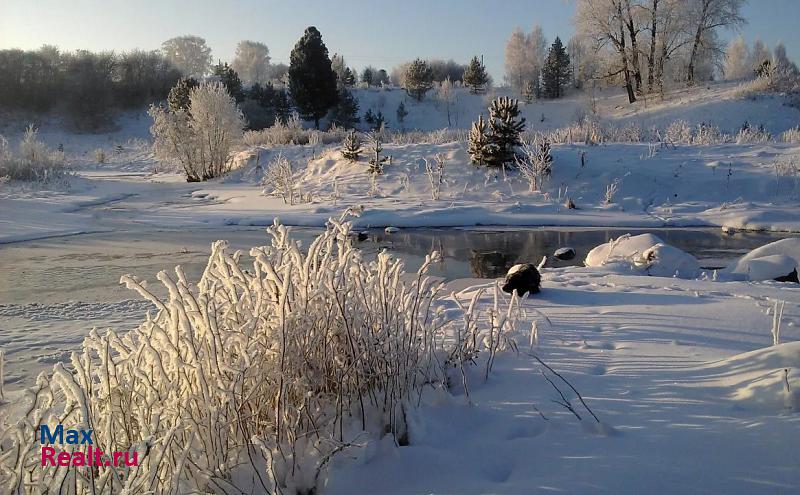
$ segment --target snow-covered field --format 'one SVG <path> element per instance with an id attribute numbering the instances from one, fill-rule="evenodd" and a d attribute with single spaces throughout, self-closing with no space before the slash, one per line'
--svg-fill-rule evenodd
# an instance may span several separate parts
<path id="1" fill-rule="evenodd" d="M 332 458 L 323 493 L 503 493 L 800 493 L 800 287 L 763 279 L 800 261 L 795 240 L 757 252 L 719 272 L 700 270 L 686 254 L 663 246 L 653 251 L 664 261 L 657 271 L 630 262 L 653 245 L 639 246 L 616 260 L 600 249 L 585 267 L 543 268 L 542 292 L 522 300 L 515 350 L 500 353 L 485 384 L 482 377 L 483 356 L 468 371 L 471 384 L 469 400 L 462 392 L 425 394 L 420 408 L 409 418 L 409 446 L 397 447 L 389 435 L 346 450 Z M 276 217 L 288 225 L 320 227 L 349 207 L 356 227 L 559 226 L 643 228 L 708 226 L 800 233 L 800 144 L 776 142 L 707 145 L 630 143 L 553 145 L 553 175 L 537 193 L 514 171 L 485 171 L 470 164 L 464 143 L 385 145 L 384 154 L 393 157 L 375 183 L 370 182 L 365 155 L 356 163 L 344 160 L 336 146 L 309 145 L 242 149 L 236 156 L 237 168 L 224 179 L 187 185 L 179 174 L 162 170 L 149 153 L 146 118 L 128 117 L 116 133 L 100 136 L 69 135 L 54 125 L 42 127 L 41 137 L 54 147 L 62 143 L 75 174 L 67 186 L 51 187 L 14 183 L 0 184 L 0 267 L 46 262 L 57 284 L 30 283 L 24 268 L 0 277 L 0 346 L 20 351 L 8 363 L 6 391 L 12 403 L 37 372 L 65 359 L 92 327 L 132 330 L 151 306 L 131 292 L 107 285 L 108 274 L 124 274 L 137 256 L 138 277 L 151 280 L 165 264 L 187 264 L 194 280 L 206 259 L 192 229 L 218 228 L 221 238 L 233 228 L 271 225 Z M 680 118 L 694 126 L 704 121 L 734 134 L 745 120 L 776 134 L 800 124 L 800 113 L 777 97 L 756 101 L 731 99 L 732 86 L 726 84 L 677 93 L 667 103 L 639 101 L 635 107 L 623 106 L 621 94 L 599 94 L 602 119 L 615 125 L 666 126 Z M 568 126 L 587 107 L 584 96 L 532 105 L 523 110 L 535 130 Z M 279 153 L 294 162 L 296 186 L 304 200 L 292 206 L 265 192 L 264 170 Z M 410 108 L 405 127 L 430 130 L 448 126 L 442 104 L 426 101 Z M 142 234 L 147 250 L 80 236 L 60 247 L 58 236 L 127 231 Z M 359 93 L 362 110 L 382 110 L 390 120 L 403 94 L 397 91 Z M 450 127 L 463 129 L 486 104 L 483 97 L 462 95 Z M 424 162 L 439 154 L 446 160 L 441 198 L 433 200 Z M 495 282 L 484 279 L 450 280 L 444 292 L 464 299 Z M 533 356 L 537 356 L 577 388 L 581 398 Z M 490 310 L 493 303 L 489 290 L 476 303 L 480 312 Z M 40 349 L 35 363 L 25 362 L 24 346 Z M 249 231 L 240 248 L 258 245 L 260 235 Z M 106 149 L 107 163 L 96 163 L 92 150 Z M 107 255 L 89 270 L 86 261 L 100 251 Z M 18 242 L 52 238 L 45 247 Z M 185 233 L 165 240 L 158 229 Z M 607 188 L 615 183 L 618 190 L 608 203 Z M 81 295 L 80 301 L 64 296 L 72 290 Z M 571 197 L 578 209 L 563 207 Z M 774 317 L 783 300 L 782 319 Z"/>

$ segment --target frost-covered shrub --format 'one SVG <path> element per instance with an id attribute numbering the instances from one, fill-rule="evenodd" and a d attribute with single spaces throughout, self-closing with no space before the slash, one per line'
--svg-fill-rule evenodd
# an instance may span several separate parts
<path id="1" fill-rule="evenodd" d="M 520 310 L 515 296 L 506 306 L 495 287 L 494 305 L 485 316 L 475 309 L 480 290 L 470 301 L 456 301 L 463 318 L 448 321 L 441 304 L 440 285 L 424 275 L 434 258 L 428 256 L 416 276 L 406 277 L 402 263 L 385 252 L 369 263 L 350 245 L 348 223 L 331 219 L 326 230 L 302 252 L 285 227 L 277 223 L 268 229 L 270 245 L 251 249 L 247 269 L 241 252 L 229 252 L 226 242 L 215 242 L 205 271 L 197 283 L 191 282 L 180 268 L 157 274 L 167 293 L 159 298 L 132 275 L 121 280 L 156 307 L 138 328 L 126 333 L 91 331 L 79 351 L 72 353 L 70 365 L 57 364 L 52 375 L 41 374 L 25 398 L 24 417 L 0 421 L 0 480 L 2 493 L 57 492 L 68 486 L 70 493 L 313 493 L 324 484 L 323 472 L 331 457 L 358 442 L 391 434 L 400 445 L 409 442 L 409 422 L 425 390 L 447 388 L 461 371 L 462 385 L 468 385 L 462 365 L 485 354 L 487 374 L 497 351 L 514 346 L 515 316 Z M 95 449 L 136 453 L 139 466 L 42 468 L 38 426 L 62 424 L 65 429 L 91 428 Z M 86 452 L 87 445 L 65 445 L 66 450 Z"/>
<path id="2" fill-rule="evenodd" d="M 744 125 L 737 134 L 735 139 L 737 144 L 746 144 L 751 143 L 755 144 L 766 143 L 772 140 L 772 135 L 761 126 L 754 127 L 749 125 Z"/>
<path id="3" fill-rule="evenodd" d="M 781 141 L 789 143 L 796 143 L 794 144 L 800 143 L 800 127 L 795 127 L 784 131 L 781 135 Z"/>
<path id="4" fill-rule="evenodd" d="M 261 185 L 266 186 L 265 194 L 280 196 L 286 204 L 294 205 L 297 199 L 301 196 L 297 182 L 295 178 L 292 163 L 284 155 L 280 154 L 268 164 Z"/>
<path id="5" fill-rule="evenodd" d="M 62 152 L 52 150 L 43 142 L 38 139 L 38 132 L 33 126 L 29 126 L 15 151 L 10 144 L 4 137 L 0 136 L 0 177 L 6 177 L 10 180 L 31 181 L 49 183 L 56 181 L 65 181 L 68 177 L 68 172 L 65 167 L 65 158 Z"/>
<path id="6" fill-rule="evenodd" d="M 203 181 L 223 175 L 229 169 L 229 158 L 232 147 L 241 140 L 245 121 L 235 101 L 220 82 L 202 84 L 190 91 L 190 110 L 182 109 L 172 111 L 152 105 L 149 112 L 154 122 L 151 128 L 156 156 L 162 160 L 179 164 L 183 169 L 189 182 Z"/>
<path id="7" fill-rule="evenodd" d="M 665 135 L 668 142 L 673 143 L 690 144 L 692 141 L 692 129 L 688 122 L 682 119 L 680 119 L 671 123 L 667 128 L 665 132 Z"/>
<path id="8" fill-rule="evenodd" d="M 524 142 L 520 148 L 520 153 L 515 157 L 515 161 L 517 168 L 528 183 L 530 191 L 536 191 L 540 190 L 545 179 L 549 178 L 552 173 L 552 156 L 550 153 L 550 145 L 546 138 L 539 136 L 533 142 Z"/>
<path id="9" fill-rule="evenodd" d="M 270 127 L 257 131 L 249 131 L 244 134 L 243 143 L 249 146 L 278 146 L 285 145 L 326 144 L 340 143 L 346 138 L 347 130 L 333 125 L 329 131 L 321 131 L 310 129 L 304 129 L 298 115 L 294 113 L 285 124 L 278 120 Z"/>
<path id="10" fill-rule="evenodd" d="M 711 145 L 723 143 L 730 141 L 730 137 L 724 134 L 717 126 L 710 124 L 702 123 L 697 126 L 697 129 L 693 137 L 693 144 L 700 145 Z"/>

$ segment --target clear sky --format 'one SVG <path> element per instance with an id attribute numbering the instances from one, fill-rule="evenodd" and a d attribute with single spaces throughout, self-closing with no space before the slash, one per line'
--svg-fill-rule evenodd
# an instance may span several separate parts
<path id="1" fill-rule="evenodd" d="M 68 50 L 83 48 L 93 50 L 157 49 L 165 39 L 184 34 L 196 34 L 206 39 L 216 59 L 231 60 L 238 40 L 250 39 L 266 43 L 275 62 L 287 62 L 290 50 L 307 25 L 316 25 L 331 53 L 342 53 L 349 65 L 359 68 L 369 64 L 388 70 L 399 63 L 416 57 L 453 59 L 464 63 L 474 54 L 483 54 L 488 69 L 497 81 L 502 77 L 504 44 L 513 28 L 518 25 L 527 31 L 538 22 L 550 42 L 557 34 L 566 40 L 572 35 L 573 1 L 565 0 L 282 0 L 0 0 L 0 48 L 36 48 L 43 44 L 52 44 Z M 759 37 L 770 45 L 783 40 L 792 59 L 800 60 L 800 0 L 751 0 L 743 11 L 750 23 L 741 31 L 749 42 Z"/>

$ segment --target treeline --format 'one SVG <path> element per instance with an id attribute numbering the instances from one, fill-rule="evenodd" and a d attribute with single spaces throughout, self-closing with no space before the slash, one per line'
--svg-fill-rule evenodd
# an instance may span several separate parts
<path id="1" fill-rule="evenodd" d="M 56 109 L 64 111 L 71 124 L 82 130 L 95 130 L 109 124 L 115 110 L 139 108 L 151 102 L 164 99 L 181 74 L 160 52 L 136 50 L 124 53 L 79 51 L 71 52 L 60 52 L 57 47 L 45 46 L 37 50 L 29 51 L 14 49 L 0 50 L 0 109 L 42 112 Z"/>

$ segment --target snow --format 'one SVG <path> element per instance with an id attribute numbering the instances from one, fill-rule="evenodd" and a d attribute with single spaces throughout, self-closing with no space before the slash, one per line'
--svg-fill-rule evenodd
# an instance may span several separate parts
<path id="1" fill-rule="evenodd" d="M 745 275 L 749 281 L 769 280 L 790 274 L 798 265 L 798 258 L 800 258 L 800 238 L 790 238 L 771 243 L 753 250 L 725 269 L 722 273 L 736 275 Z"/>
<path id="2" fill-rule="evenodd" d="M 800 261 L 800 239 L 784 239 L 756 249 L 716 274 L 700 270 L 696 259 L 652 234 L 622 237 L 594 248 L 586 257 L 585 267 L 543 268 L 542 293 L 524 297 L 515 336 L 518 352 L 501 352 L 485 384 L 479 366 L 470 369 L 471 395 L 428 393 L 411 417 L 410 445 L 398 448 L 390 438 L 373 439 L 332 459 L 324 493 L 496 493 L 567 492 L 640 493 L 653 490 L 680 493 L 797 493 L 800 489 L 798 438 L 800 422 L 800 287 L 770 280 L 788 273 Z M 271 225 L 275 217 L 290 225 L 321 226 L 347 208 L 357 212 L 356 228 L 385 228 L 386 234 L 421 226 L 610 226 L 628 228 L 715 226 L 734 232 L 753 230 L 800 232 L 797 175 L 776 173 L 780 164 L 800 161 L 800 145 L 789 143 L 682 145 L 654 148 L 646 143 L 553 146 L 554 169 L 544 191 L 534 192 L 512 171 L 482 171 L 469 163 L 464 143 L 384 145 L 391 160 L 372 195 L 365 161 L 346 162 L 334 146 L 296 146 L 242 149 L 228 178 L 188 185 L 177 173 L 158 167 L 147 150 L 147 119 L 130 114 L 113 133 L 97 136 L 73 135 L 46 121 L 40 135 L 54 147 L 62 142 L 76 175 L 67 189 L 0 183 L 0 245 L 0 261 L 11 282 L 0 285 L 0 346 L 8 350 L 6 387 L 12 397 L 39 372 L 67 359 L 92 327 L 131 330 L 152 306 L 120 288 L 103 283 L 100 274 L 129 270 L 131 257 L 150 260 L 135 274 L 150 280 L 164 263 L 202 265 L 203 255 L 190 240 L 189 228 L 213 228 L 224 238 L 233 226 Z M 617 92 L 600 93 L 601 118 L 616 125 L 665 126 L 679 118 L 695 125 L 705 121 L 734 133 L 745 119 L 774 133 L 796 126 L 798 113 L 780 98 L 734 100 L 730 83 L 676 92 L 668 102 L 642 101 L 628 107 Z M 446 110 L 434 101 L 410 102 L 401 91 L 356 91 L 362 109 L 382 110 L 391 122 L 399 100 L 407 101 L 407 128 L 434 129 L 446 127 Z M 260 172 L 279 152 L 295 162 L 297 185 L 312 201 L 290 206 L 264 192 Z M 581 94 L 556 102 L 536 102 L 522 111 L 535 129 L 557 128 L 573 122 L 586 106 Z M 182 230 L 161 252 L 140 252 L 135 242 L 119 247 L 85 233 L 129 231 L 163 238 L 162 228 Z M 566 394 L 582 421 L 552 401 L 559 400 L 533 353 L 574 384 L 601 422 L 597 424 L 572 393 Z M 464 128 L 487 106 L 486 97 L 461 94 L 453 110 L 453 128 Z M 432 201 L 423 160 L 441 152 L 447 159 L 442 199 Z M 484 278 L 449 281 L 443 293 L 466 297 L 495 283 Z M 74 249 L 66 242 L 45 248 L 21 241 L 72 235 L 91 246 Z M 774 302 L 785 301 L 780 345 L 771 345 Z M 25 272 L 30 264 L 46 265 L 46 283 Z M 619 178 L 616 203 L 605 204 L 605 187 Z M 109 152 L 109 163 L 94 163 L 91 151 L 100 146 Z M 476 302 L 482 312 L 493 307 L 487 291 Z M 577 211 L 562 208 L 567 196 L 576 201 Z"/>

